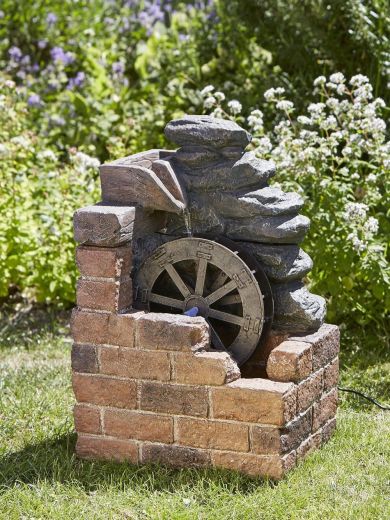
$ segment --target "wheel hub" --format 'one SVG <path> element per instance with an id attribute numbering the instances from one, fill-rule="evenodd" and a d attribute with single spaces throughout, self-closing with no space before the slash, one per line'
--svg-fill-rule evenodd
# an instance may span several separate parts
<path id="1" fill-rule="evenodd" d="M 205 299 L 205 298 L 202 297 L 198 295 L 192 295 L 188 297 L 187 297 L 185 301 L 185 311 L 186 311 L 194 307 L 198 307 L 198 315 L 203 317 L 206 318 L 209 316 L 209 306 Z"/>

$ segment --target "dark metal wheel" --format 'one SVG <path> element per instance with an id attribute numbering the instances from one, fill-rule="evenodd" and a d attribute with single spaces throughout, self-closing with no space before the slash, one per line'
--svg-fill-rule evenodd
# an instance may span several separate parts
<path id="1" fill-rule="evenodd" d="M 174 240 L 159 247 L 142 264 L 134 276 L 134 304 L 136 308 L 159 312 L 182 313 L 194 307 L 198 308 L 200 316 L 204 317 L 210 325 L 212 344 L 216 349 L 229 351 L 239 364 L 243 364 L 253 353 L 259 343 L 261 336 L 270 326 L 272 320 L 273 306 L 271 291 L 267 278 L 256 262 L 237 247 L 237 243 L 224 239 L 213 240 L 192 237 Z"/>

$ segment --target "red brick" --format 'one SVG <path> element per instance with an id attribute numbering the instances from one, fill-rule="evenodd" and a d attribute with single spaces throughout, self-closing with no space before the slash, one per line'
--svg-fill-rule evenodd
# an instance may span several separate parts
<path id="1" fill-rule="evenodd" d="M 133 381 L 128 381 L 101 376 L 78 374 L 73 374 L 73 388 L 77 402 L 82 402 L 105 406 L 112 406 L 122 408 L 128 408 L 132 409 L 136 407 L 137 393 L 136 383 Z"/>
<path id="2" fill-rule="evenodd" d="M 210 457 L 208 452 L 204 450 L 193 448 L 160 444 L 143 444 L 141 450 L 141 461 L 144 463 L 158 463 L 170 466 L 183 468 L 194 467 L 205 467 L 210 465 Z"/>
<path id="3" fill-rule="evenodd" d="M 206 417 L 208 409 L 207 394 L 206 388 L 180 385 L 174 385 L 150 382 L 141 382 L 141 403 L 140 408 L 144 410 L 157 412 L 174 414 Z"/>
<path id="4" fill-rule="evenodd" d="M 314 402 L 320 398 L 323 392 L 323 370 L 320 370 L 308 378 L 297 385 L 297 412 L 299 413 L 303 412 L 311 406 Z"/>
<path id="5" fill-rule="evenodd" d="M 80 345 L 74 344 L 72 348 L 71 357 L 71 365 L 73 370 L 77 372 L 92 373 L 98 373 L 98 365 L 97 358 L 96 347 L 92 345 Z"/>
<path id="6" fill-rule="evenodd" d="M 113 312 L 117 312 L 129 308 L 132 303 L 132 280 L 128 279 L 117 281 L 110 281 L 92 280 L 80 278 L 77 284 L 77 305 L 84 308 L 98 310 L 103 310 Z"/>
<path id="7" fill-rule="evenodd" d="M 189 352 L 207 349 L 210 345 L 209 328 L 203 317 L 190 318 L 183 315 L 176 315 L 160 313 L 147 313 L 139 318 L 137 322 L 137 343 L 140 348 L 147 349 L 175 351 L 185 351 Z"/>
<path id="8" fill-rule="evenodd" d="M 145 313 L 132 311 L 127 313 L 115 314 L 110 315 L 108 325 L 108 334 L 107 343 L 117 346 L 129 347 L 130 348 L 134 347 L 134 341 L 137 319 Z"/>
<path id="9" fill-rule="evenodd" d="M 321 400 L 313 405 L 313 431 L 317 430 L 322 426 L 329 420 L 335 417 L 337 411 L 338 399 L 338 393 L 336 387 L 327 394 L 322 397 Z"/>
<path id="10" fill-rule="evenodd" d="M 318 431 L 302 442 L 302 444 L 298 447 L 296 451 L 297 455 L 297 460 L 301 460 L 320 447 L 322 442 L 322 436 L 321 431 Z"/>
<path id="11" fill-rule="evenodd" d="M 75 431 L 85 433 L 97 434 L 101 433 L 100 412 L 100 408 L 82 405 L 74 405 L 74 415 Z"/>
<path id="12" fill-rule="evenodd" d="M 117 410 L 107 409 L 104 413 L 104 431 L 106 435 L 122 438 L 134 439 L 158 442 L 169 443 L 173 442 L 173 418 L 154 414 L 141 413 L 137 411 Z"/>
<path id="13" fill-rule="evenodd" d="M 131 349 L 120 347 L 103 346 L 99 347 L 100 357 L 100 371 L 102 374 L 139 379 L 147 379 L 165 381 L 170 380 L 170 365 L 169 354 L 165 352 L 146 351 Z"/>
<path id="14" fill-rule="evenodd" d="M 76 446 L 76 452 L 79 457 L 84 458 L 93 459 L 114 460 L 119 462 L 128 461 L 135 464 L 138 462 L 138 447 L 136 442 L 127 440 L 112 439 L 101 436 L 97 437 L 86 435 L 78 435 Z"/>
<path id="15" fill-rule="evenodd" d="M 322 442 L 325 443 L 329 441 L 335 430 L 337 421 L 336 417 L 330 419 L 327 423 L 326 422 L 322 428 Z"/>
<path id="16" fill-rule="evenodd" d="M 114 248 L 86 246 L 79 246 L 76 250 L 76 261 L 78 269 L 82 276 L 116 278 L 130 276 L 132 264 L 132 250 L 131 246 L 126 246 Z"/>
<path id="17" fill-rule="evenodd" d="M 338 356 L 337 358 L 333 360 L 330 364 L 325 367 L 324 372 L 324 391 L 326 392 L 330 390 L 334 387 L 337 386 L 339 377 L 339 361 Z"/>
<path id="18" fill-rule="evenodd" d="M 174 355 L 173 365 L 174 381 L 180 383 L 188 384 L 215 385 L 223 385 L 239 378 L 240 372 L 236 362 L 232 359 L 228 353 L 222 352 L 202 352 L 194 354 L 178 353 Z"/>
<path id="19" fill-rule="evenodd" d="M 253 426 L 251 433 L 251 444 L 253 452 L 259 454 L 286 453 L 295 449 L 306 438 L 311 435 L 312 423 L 312 411 L 310 408 L 306 413 L 292 421 L 283 428 L 269 428 L 262 426 Z"/>
<path id="20" fill-rule="evenodd" d="M 72 313 L 71 322 L 71 331 L 73 339 L 76 343 L 97 344 L 106 343 L 108 335 L 108 327 L 109 313 L 100 313 L 83 311 L 75 308 Z"/>
<path id="21" fill-rule="evenodd" d="M 176 428 L 177 436 L 175 440 L 178 444 L 204 448 L 212 448 L 239 451 L 249 451 L 248 426 L 237 423 L 232 423 L 220 421 L 212 421 L 205 419 L 200 419 L 180 418 L 177 419 L 177 424 Z"/>
<path id="22" fill-rule="evenodd" d="M 271 380 L 287 382 L 298 382 L 307 377 L 312 373 L 312 348 L 310 344 L 302 342 L 292 341 L 286 341 L 282 343 L 271 352 L 267 364 L 267 374 Z"/>
<path id="23" fill-rule="evenodd" d="M 260 455 L 222 451 L 211 451 L 211 458 L 213 466 L 220 467 L 241 472 L 253 476 L 257 476 L 266 477 L 277 480 L 281 479 L 288 470 L 295 466 L 295 453 L 289 454 L 284 457 L 277 455 Z"/>
<path id="24" fill-rule="evenodd" d="M 325 366 L 339 354 L 340 335 L 339 328 L 335 325 L 323 324 L 318 331 L 310 335 L 293 337 L 289 338 L 291 340 L 306 342 L 312 345 L 313 351 L 313 370 L 315 371 Z"/>
<path id="25" fill-rule="evenodd" d="M 292 383 L 286 383 L 274 382 L 264 379 L 240 379 L 223 387 L 215 387 L 211 389 L 212 409 L 212 413 L 214 418 L 235 420 L 249 422 L 256 422 L 266 424 L 284 425 L 294 417 L 296 410 L 296 392 Z"/>
<path id="26" fill-rule="evenodd" d="M 240 367 L 241 373 L 243 378 L 267 378 L 266 367 L 268 358 L 273 349 L 279 345 L 284 341 L 288 339 L 288 334 L 284 333 L 279 333 L 271 330 L 271 331 L 265 339 L 260 348 L 257 348 L 249 360 Z"/>

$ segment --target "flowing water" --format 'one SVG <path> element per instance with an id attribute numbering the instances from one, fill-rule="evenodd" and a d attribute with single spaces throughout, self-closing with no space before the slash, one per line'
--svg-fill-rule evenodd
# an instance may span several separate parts
<path id="1" fill-rule="evenodd" d="M 192 229 L 191 220 L 191 216 L 190 212 L 188 208 L 185 208 L 183 211 L 183 217 L 187 235 L 188 237 L 192 237 L 193 234 Z"/>

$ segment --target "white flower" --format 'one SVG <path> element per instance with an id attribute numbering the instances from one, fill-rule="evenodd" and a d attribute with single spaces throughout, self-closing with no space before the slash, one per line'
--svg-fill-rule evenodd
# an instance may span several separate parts
<path id="1" fill-rule="evenodd" d="M 15 88 L 15 84 L 16 85 L 14 81 L 10 80 L 6 80 L 5 83 L 4 83 L 7 88 L 11 89 Z"/>
<path id="2" fill-rule="evenodd" d="M 365 83 L 367 83 L 369 82 L 369 78 L 366 76 L 361 74 L 357 74 L 357 75 L 351 77 L 350 82 L 349 80 L 350 85 L 355 86 L 359 86 Z"/>
<path id="3" fill-rule="evenodd" d="M 366 222 L 364 226 L 364 230 L 369 234 L 373 235 L 377 233 L 379 228 L 379 220 L 374 217 L 369 217 Z"/>
<path id="4" fill-rule="evenodd" d="M 38 159 L 41 160 L 47 159 L 54 162 L 55 161 L 57 161 L 57 157 L 55 153 L 51 150 L 49 148 L 38 153 L 37 156 Z"/>
<path id="5" fill-rule="evenodd" d="M 344 157 L 349 156 L 353 154 L 353 151 L 351 147 L 347 146 L 343 148 L 342 152 L 341 152 Z"/>
<path id="6" fill-rule="evenodd" d="M 386 103 L 385 102 L 382 98 L 379 97 L 375 99 L 372 104 L 376 107 L 374 108 L 382 108 L 386 107 Z"/>
<path id="7" fill-rule="evenodd" d="M 347 221 L 355 221 L 364 220 L 369 209 L 367 205 L 362 203 L 349 202 L 351 203 L 347 203 L 345 207 L 344 216 Z"/>
<path id="8" fill-rule="evenodd" d="M 320 182 L 320 187 L 325 188 L 331 183 L 331 180 L 326 178 L 327 179 L 322 179 Z"/>
<path id="9" fill-rule="evenodd" d="M 8 148 L 5 144 L 1 143 L 0 144 L 0 156 L 4 156 L 8 155 L 10 150 Z"/>
<path id="10" fill-rule="evenodd" d="M 257 152 L 264 153 L 269 153 L 272 149 L 272 144 L 269 138 L 268 137 L 264 137 L 258 140 L 258 145 L 256 149 Z"/>
<path id="11" fill-rule="evenodd" d="M 216 107 L 212 113 L 211 112 L 211 116 L 215 117 L 216 118 L 223 118 L 223 109 L 222 111 L 221 107 Z"/>
<path id="12" fill-rule="evenodd" d="M 377 177 L 374 173 L 370 173 L 367 177 L 367 182 L 371 183 L 375 183 L 377 181 Z"/>
<path id="13" fill-rule="evenodd" d="M 29 139 L 22 135 L 18 136 L 16 136 L 11 139 L 10 141 L 14 144 L 22 147 L 23 148 L 27 148 L 30 146 L 30 142 Z"/>
<path id="14" fill-rule="evenodd" d="M 351 179 L 353 180 L 357 180 L 361 178 L 360 177 L 359 173 L 355 172 L 351 175 Z"/>
<path id="15" fill-rule="evenodd" d="M 308 117 L 306 116 L 298 116 L 297 119 L 298 122 L 303 125 L 308 125 L 312 124 L 312 120 Z"/>
<path id="16" fill-rule="evenodd" d="M 82 172 L 88 169 L 89 168 L 97 168 L 100 164 L 99 160 L 84 153 L 79 151 L 78 150 L 75 154 L 71 155 L 71 159 L 74 164 L 75 164 L 77 169 Z"/>
<path id="17" fill-rule="evenodd" d="M 228 108 L 233 115 L 237 115 L 238 114 L 242 111 L 242 107 L 241 103 L 237 100 L 232 100 L 227 103 Z"/>
<path id="18" fill-rule="evenodd" d="M 340 72 L 339 72 L 332 74 L 329 78 L 329 80 L 333 83 L 340 84 L 345 82 L 345 78 L 343 74 Z"/>
<path id="19" fill-rule="evenodd" d="M 337 126 L 337 121 L 335 117 L 331 115 L 321 122 L 320 127 L 327 130 L 336 128 Z"/>
<path id="20" fill-rule="evenodd" d="M 285 93 L 285 89 L 281 87 L 276 87 L 278 88 L 271 88 L 264 92 L 264 97 L 266 100 L 267 101 L 273 101 L 277 98 L 276 97 Z"/>
<path id="21" fill-rule="evenodd" d="M 365 245 L 363 241 L 361 241 L 355 233 L 351 233 L 347 236 L 347 240 L 351 241 L 354 249 L 359 252 L 365 250 L 367 246 Z"/>
<path id="22" fill-rule="evenodd" d="M 222 92 L 218 91 L 214 93 L 214 95 L 215 99 L 219 102 L 221 102 L 225 100 L 225 94 Z"/>
<path id="23" fill-rule="evenodd" d="M 326 106 L 324 103 L 311 103 L 308 107 L 308 111 L 311 115 L 315 117 L 319 117 L 323 112 Z"/>
<path id="24" fill-rule="evenodd" d="M 276 107 L 277 109 L 285 111 L 289 111 L 293 109 L 294 107 L 294 106 L 293 102 L 286 100 L 281 100 L 277 102 Z"/>
<path id="25" fill-rule="evenodd" d="M 205 96 L 214 91 L 215 87 L 212 85 L 208 85 L 202 89 L 200 93 L 203 96 Z"/>
<path id="26" fill-rule="evenodd" d="M 209 96 L 204 100 L 203 105 L 205 109 L 209 109 L 213 107 L 217 102 L 216 98 L 213 96 Z"/>
<path id="27" fill-rule="evenodd" d="M 251 128 L 255 131 L 259 131 L 263 130 L 263 114 L 260 110 L 256 109 L 251 112 L 247 119 L 248 125 Z"/>
<path id="28" fill-rule="evenodd" d="M 337 87 L 336 92 L 337 90 L 337 94 L 341 95 L 345 93 L 347 89 L 346 88 L 344 84 L 339 84 Z"/>
<path id="29" fill-rule="evenodd" d="M 316 78 L 313 83 L 314 86 L 321 86 L 325 84 L 326 82 L 326 77 L 324 76 L 320 76 Z"/>

